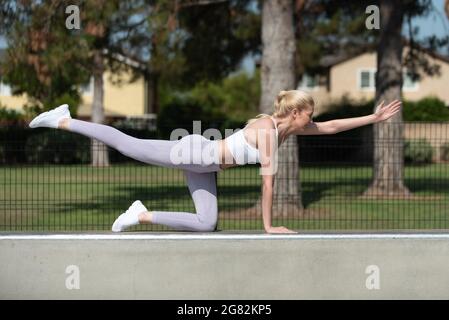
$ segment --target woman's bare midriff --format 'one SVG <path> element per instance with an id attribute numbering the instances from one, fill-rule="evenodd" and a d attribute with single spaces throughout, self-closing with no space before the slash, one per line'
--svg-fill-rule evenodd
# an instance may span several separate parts
<path id="1" fill-rule="evenodd" d="M 231 167 L 238 166 L 229 149 L 226 142 L 226 138 L 218 141 L 219 145 L 219 150 L 220 168 L 223 169 L 229 168 Z M 246 132 L 244 130 L 244 137 L 246 141 L 251 141 L 255 138 L 253 137 L 248 137 Z M 253 142 L 250 142 L 251 145 L 253 145 Z M 254 146 L 255 149 L 258 146 Z"/>
<path id="2" fill-rule="evenodd" d="M 227 146 L 225 139 L 217 141 L 219 145 L 219 149 L 220 169 L 224 169 L 232 167 L 237 166 L 237 165 L 232 155 Z"/>

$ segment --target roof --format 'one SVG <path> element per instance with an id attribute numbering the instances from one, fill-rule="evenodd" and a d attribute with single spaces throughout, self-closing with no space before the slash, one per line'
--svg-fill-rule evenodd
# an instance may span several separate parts
<path id="1" fill-rule="evenodd" d="M 134 57 L 126 56 L 122 54 L 116 53 L 112 54 L 112 56 L 114 59 L 127 65 L 134 68 L 139 69 L 143 71 L 147 70 L 148 67 L 145 62 L 141 61 Z M 6 56 L 7 52 L 7 48 L 0 48 L 0 63 Z M 104 53 L 107 54 L 107 50 L 104 50 Z"/>
<path id="2" fill-rule="evenodd" d="M 375 51 L 375 47 L 365 47 L 358 49 L 356 49 L 350 52 L 341 52 L 337 54 L 333 55 L 329 55 L 322 57 L 320 61 L 320 65 L 324 67 L 330 67 L 344 62 L 354 58 L 362 54 Z M 449 63 L 449 56 L 446 56 L 431 50 L 423 47 L 415 43 L 414 45 L 419 51 L 423 52 L 436 59 L 440 60 L 444 62 Z M 404 45 L 409 47 L 409 41 L 404 39 Z"/>

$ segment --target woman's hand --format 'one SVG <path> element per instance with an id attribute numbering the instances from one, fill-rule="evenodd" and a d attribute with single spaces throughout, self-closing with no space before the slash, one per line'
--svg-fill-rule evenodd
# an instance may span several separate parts
<path id="1" fill-rule="evenodd" d="M 279 227 L 270 227 L 266 229 L 265 229 L 267 233 L 279 234 L 288 233 L 292 234 L 291 233 L 295 234 L 299 232 L 297 232 L 293 231 L 286 228 L 286 227 L 281 226 Z"/>
<path id="2" fill-rule="evenodd" d="M 395 100 L 389 104 L 385 106 L 384 105 L 384 101 L 382 101 L 382 103 L 378 105 L 374 114 L 376 116 L 376 120 L 379 122 L 384 121 L 390 118 L 400 111 L 402 103 L 400 100 Z"/>

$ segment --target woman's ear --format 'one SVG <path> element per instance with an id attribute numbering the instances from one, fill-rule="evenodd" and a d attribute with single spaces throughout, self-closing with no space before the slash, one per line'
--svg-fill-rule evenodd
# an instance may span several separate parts
<path id="1" fill-rule="evenodd" d="M 292 112 L 292 116 L 295 121 L 296 119 L 297 118 L 299 114 L 298 115 L 298 110 L 297 109 L 293 109 Z"/>

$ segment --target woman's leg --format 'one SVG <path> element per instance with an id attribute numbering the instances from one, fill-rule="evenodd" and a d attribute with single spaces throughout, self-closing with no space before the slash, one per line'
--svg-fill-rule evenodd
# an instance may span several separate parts
<path id="1" fill-rule="evenodd" d="M 202 232 L 214 231 L 216 226 L 218 217 L 217 196 L 215 174 L 214 172 L 202 173 L 197 173 L 189 171 L 184 171 L 191 196 L 194 202 L 196 214 L 183 212 L 172 212 L 152 211 L 151 219 L 151 223 L 165 225 L 174 229 L 192 231 L 204 231 Z"/>
<path id="2" fill-rule="evenodd" d="M 110 126 L 74 119 L 68 119 L 63 126 L 69 131 L 81 134 L 100 141 L 129 157 L 145 163 L 197 172 L 213 172 L 221 170 L 218 163 L 209 164 L 205 164 L 200 161 L 197 163 L 192 163 L 188 161 L 180 163 L 171 159 L 171 151 L 174 146 L 185 154 L 190 155 L 201 154 L 203 147 L 210 143 L 215 143 L 199 136 L 194 138 L 192 135 L 179 140 L 169 140 L 141 139 L 130 136 Z"/>

